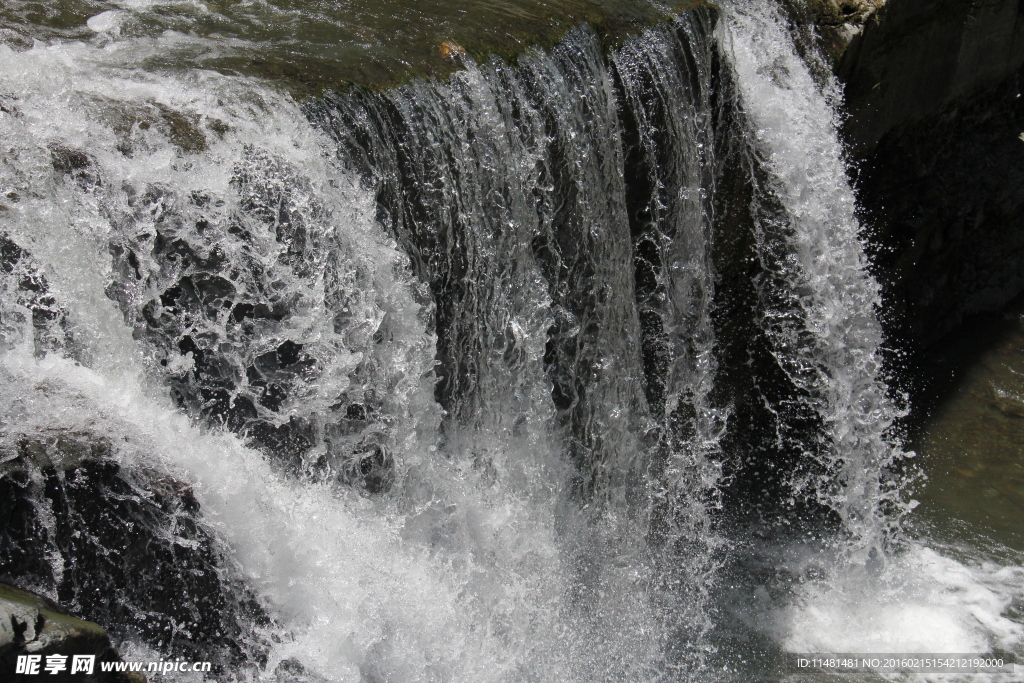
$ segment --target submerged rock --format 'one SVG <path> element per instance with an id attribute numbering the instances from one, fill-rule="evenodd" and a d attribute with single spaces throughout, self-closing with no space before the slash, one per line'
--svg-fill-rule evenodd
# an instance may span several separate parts
<path id="1" fill-rule="evenodd" d="M 68 615 L 54 602 L 40 595 L 0 583 L 0 671 L 4 672 L 5 678 L 15 672 L 18 657 L 24 655 L 41 655 L 40 674 L 45 675 L 47 680 L 94 683 L 145 683 L 146 678 L 139 673 L 118 673 L 102 672 L 98 663 L 121 661 L 105 630 L 98 624 Z M 71 674 L 71 658 L 76 655 L 90 655 L 95 657 L 92 675 Z M 53 674 L 43 670 L 48 657 L 54 655 L 67 657 L 60 663 L 66 668 Z M 14 673 L 16 679 L 22 677 Z"/>
<path id="2" fill-rule="evenodd" d="M 444 58 L 453 61 L 458 61 L 463 59 L 466 54 L 466 49 L 454 41 L 446 40 L 439 45 L 439 51 Z"/>
<path id="3" fill-rule="evenodd" d="M 994 404 L 997 409 L 1004 414 L 1015 417 L 1024 417 L 1024 397 L 1017 393 L 992 384 L 991 388 Z"/>
<path id="4" fill-rule="evenodd" d="M 13 348 L 29 337 L 37 357 L 56 350 L 72 353 L 70 337 L 67 324 L 67 312 L 59 304 L 51 292 L 46 278 L 38 263 L 4 232 L 0 232 L 0 348 Z M 81 160 L 69 153 L 55 158 L 54 165 L 62 164 L 70 168 Z M 8 201 L 20 201 L 17 192 L 10 192 L 6 197 Z"/>

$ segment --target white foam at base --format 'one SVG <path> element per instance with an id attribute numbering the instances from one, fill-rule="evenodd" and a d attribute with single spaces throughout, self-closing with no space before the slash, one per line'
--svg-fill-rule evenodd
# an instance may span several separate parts
<path id="1" fill-rule="evenodd" d="M 922 544 L 914 544 L 894 558 L 880 574 L 874 574 L 862 567 L 847 565 L 833 572 L 826 582 L 808 582 L 799 587 L 791 604 L 779 610 L 774 617 L 775 636 L 787 651 L 798 653 L 983 653 L 1001 650 L 1024 654 L 1024 628 L 1013 612 L 1024 593 L 1024 567 L 986 562 L 968 565 L 946 556 Z M 1020 680 L 991 673 L 989 678 L 972 680 Z M 956 680 L 936 674 L 927 680 Z"/>
<path id="2" fill-rule="evenodd" d="M 125 13 L 117 10 L 109 10 L 100 13 L 89 18 L 86 23 L 89 29 L 96 33 L 113 32 L 118 30 L 125 17 Z"/>

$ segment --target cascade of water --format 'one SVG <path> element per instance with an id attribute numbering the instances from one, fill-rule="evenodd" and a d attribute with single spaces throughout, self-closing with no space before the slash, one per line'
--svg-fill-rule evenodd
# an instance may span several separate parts
<path id="1" fill-rule="evenodd" d="M 765 400 L 802 460 L 785 494 L 812 496 L 842 520 L 845 555 L 861 565 L 885 550 L 905 505 L 892 467 L 903 454 L 886 436 L 897 413 L 880 373 L 877 286 L 867 273 L 832 110 L 794 50 L 771 2 L 760 0 L 689 12 L 627 41 L 609 57 L 592 31 L 580 27 L 551 50 L 528 49 L 515 63 L 471 63 L 445 81 L 414 81 L 383 93 L 354 89 L 298 104 L 271 85 L 246 77 L 141 68 L 166 51 L 194 48 L 193 39 L 172 33 L 0 50 L 0 217 L 0 490 L 12 492 L 24 534 L 0 548 L 0 566 L 109 625 L 130 646 L 216 658 L 222 680 L 236 674 L 280 680 L 566 681 L 715 679 L 710 667 L 717 570 L 729 550 L 721 526 L 723 443 L 743 427 L 730 401 L 715 317 L 730 304 L 721 293 L 716 239 L 732 228 L 721 210 L 722 138 L 752 155 L 752 242 L 759 274 L 746 303 L 802 425 Z M 132 537 L 122 529 L 142 529 L 166 569 L 134 577 Z M 120 587 L 114 600 L 101 601 L 91 571 Z M 795 648 L 807 636 L 793 630 L 781 638 Z"/>
<path id="2" fill-rule="evenodd" d="M 633 241 L 638 316 L 641 322 L 646 395 L 657 440 L 648 474 L 652 498 L 651 539 L 658 551 L 666 613 L 674 631 L 672 647 L 698 649 L 706 644 L 701 635 L 709 626 L 706 603 L 715 585 L 717 537 L 710 511 L 716 507 L 720 472 L 718 446 L 727 415 L 711 399 L 717 368 L 711 312 L 714 291 L 712 199 L 716 180 L 713 109 L 713 42 L 709 14 L 695 13 L 678 18 L 673 31 L 648 32 L 641 40 L 626 44 L 612 59 L 622 94 L 623 132 L 628 136 L 626 171 L 631 191 L 628 200 Z M 692 665 L 694 656 L 683 656 L 682 661 Z"/>
<path id="3" fill-rule="evenodd" d="M 628 489 L 642 489 L 644 452 L 636 437 L 636 420 L 644 412 L 636 354 L 638 327 L 632 303 L 630 240 L 624 210 L 620 143 L 611 84 L 594 36 L 581 31 L 551 53 L 530 52 L 513 68 L 498 62 L 469 67 L 446 84 L 416 83 L 384 95 L 337 97 L 311 112 L 337 139 L 348 164 L 365 158 L 363 172 L 376 184 L 385 222 L 414 257 L 417 271 L 430 284 L 438 304 L 438 400 L 449 413 L 444 426 L 446 455 L 469 461 L 503 486 L 516 485 L 515 472 L 535 460 L 554 473 L 572 463 L 575 494 L 557 515 L 577 607 L 581 631 L 602 631 L 615 618 L 643 619 L 643 520 L 629 522 Z M 645 661 L 647 645 L 631 636 L 618 639 L 615 670 L 628 677 Z M 580 504 L 594 504 L 598 511 L 590 515 L 572 512 Z M 637 635 L 645 630 L 637 624 L 619 632 Z M 548 484 L 564 490 L 566 479 Z M 536 491 L 533 475 L 523 483 Z"/>
<path id="4" fill-rule="evenodd" d="M 902 411 L 888 394 L 880 365 L 879 285 L 869 276 L 837 132 L 838 91 L 834 83 L 817 84 L 797 54 L 776 7 L 768 1 L 732 2 L 716 32 L 721 51 L 732 70 L 740 115 L 747 129 L 755 252 L 761 272 L 755 287 L 760 312 L 757 319 L 774 362 L 794 390 L 768 409 L 776 416 L 779 443 L 799 451 L 800 466 L 789 479 L 792 494 L 810 496 L 833 512 L 841 524 L 830 552 L 824 553 L 813 543 L 768 542 L 773 571 L 798 581 L 793 589 L 760 588 L 746 602 L 741 620 L 769 635 L 791 652 L 931 652 L 1021 650 L 1024 631 L 1016 621 L 1013 595 L 1019 594 L 1022 569 L 974 559 L 950 548 L 934 551 L 937 542 L 908 538 L 902 522 L 915 503 L 906 499 L 904 487 L 911 478 L 903 459 L 910 456 L 891 435 L 891 427 Z M 1012 680 L 1012 675 L 991 675 L 991 681 Z M 785 440 L 795 434 L 804 440 Z"/>
<path id="5" fill-rule="evenodd" d="M 509 415 L 507 407 L 540 390 L 534 404 L 557 407 L 584 490 L 621 499 L 622 477 L 643 466 L 628 459 L 642 460 L 629 423 L 645 410 L 635 350 L 639 335 L 633 300 L 630 241 L 625 212 L 621 142 L 611 81 L 594 36 L 581 31 L 548 54 L 535 50 L 521 57 L 518 69 L 495 62 L 468 68 L 444 84 L 418 82 L 377 97 L 346 96 L 311 106 L 313 116 L 336 137 L 350 165 L 356 156 L 366 159 L 364 173 L 376 184 L 384 222 L 414 257 L 414 269 L 430 284 L 438 304 L 439 401 L 451 415 L 450 423 L 512 423 L 526 417 L 522 408 Z M 544 363 L 551 368 L 551 388 L 542 380 Z"/>
<path id="6" fill-rule="evenodd" d="M 449 412 L 444 433 L 451 449 L 467 448 L 481 467 L 504 473 L 516 466 L 507 456 L 508 444 L 550 429 L 557 450 L 562 440 L 574 468 L 573 503 L 594 507 L 589 521 L 562 522 L 581 602 L 594 602 L 594 595 L 631 592 L 601 588 L 621 583 L 614 563 L 646 575 L 652 493 L 660 526 L 656 548 L 676 544 L 658 571 L 665 586 L 700 586 L 686 600 L 661 607 L 663 621 L 689 622 L 685 635 L 671 636 L 692 645 L 706 625 L 699 593 L 709 588 L 711 534 L 705 508 L 715 480 L 702 451 L 682 455 L 692 442 L 681 435 L 697 421 L 711 444 L 710 409 L 692 407 L 691 381 L 696 373 L 698 403 L 713 374 L 706 324 L 710 278 L 704 245 L 708 223 L 702 186 L 710 172 L 696 142 L 669 147 L 694 132 L 707 113 L 709 36 L 706 18 L 649 33 L 625 47 L 615 73 L 608 73 L 593 36 L 581 31 L 550 53 L 530 52 L 513 68 L 496 61 L 469 68 L 446 84 L 417 83 L 380 96 L 354 93 L 309 106 L 311 116 L 337 139 L 343 160 L 376 185 L 380 214 L 409 252 L 438 302 L 439 401 Z M 643 169 L 654 194 L 642 199 L 654 212 L 642 228 L 627 211 L 621 114 L 638 118 L 659 97 L 673 129 L 662 137 L 650 125 L 632 149 L 649 156 L 629 166 Z M 664 232 L 646 248 L 643 261 L 658 270 L 659 291 L 636 292 L 637 246 L 651 229 Z M 675 67 L 691 47 L 704 62 L 693 69 L 693 84 L 682 82 Z M 641 329 L 635 300 L 645 298 L 659 328 Z M 646 370 L 636 349 L 657 346 L 678 335 L 685 340 L 653 353 Z M 672 579 L 686 543 L 692 572 L 682 581 Z M 657 155 L 675 158 L 674 170 L 661 179 Z M 598 600 L 588 619 L 604 623 L 609 607 Z M 657 394 L 661 417 L 654 420 L 645 398 Z M 616 86 L 630 90 L 625 100 L 616 99 Z M 659 452 L 652 478 L 650 453 Z M 642 390 L 654 382 L 661 387 L 653 394 Z M 666 410 L 666 385 L 675 403 Z"/>
<path id="7" fill-rule="evenodd" d="M 241 579 L 259 606 L 254 612 L 242 593 L 234 606 L 246 645 L 221 664 L 266 660 L 266 671 L 304 670 L 337 680 L 644 679 L 664 670 L 663 653 L 682 642 L 701 651 L 713 540 L 705 508 L 713 496 L 716 470 L 707 460 L 720 425 L 706 398 L 714 372 L 707 315 L 712 290 L 707 251 L 709 162 L 702 150 L 710 87 L 708 18 L 704 16 L 654 31 L 627 45 L 610 72 L 594 34 L 580 30 L 551 52 L 531 51 L 516 66 L 471 64 L 445 84 L 419 82 L 379 95 L 354 94 L 311 104 L 305 112 L 340 143 L 338 160 L 292 101 L 258 82 L 200 72 L 177 76 L 136 70 L 140 58 L 160 51 L 160 40 L 124 40 L 107 49 L 76 43 L 5 53 L 3 134 L 19 151 L 3 157 L 8 194 L 4 278 L 3 452 L 24 462 L 27 451 L 59 455 L 69 442 L 97 444 L 119 469 L 96 475 L 118 494 L 160 501 L 146 472 L 168 473 L 184 504 L 141 525 L 176 546 L 209 553 L 230 594 Z M 620 114 L 639 120 L 658 97 L 672 131 L 661 137 L 649 123 L 631 149 L 653 193 L 628 200 Z M 40 586 L 71 601 L 85 595 L 81 572 L 65 577 L 58 558 Z M 201 621 L 174 614 L 165 619 L 172 648 L 205 634 Z M 142 586 L 131 584 L 118 599 L 136 606 L 138 633 L 148 639 Z M 83 480 L 56 476 L 57 502 L 72 511 Z M 378 223 L 398 239 L 428 290 L 420 289 Z M 428 324 L 437 328 L 438 411 L 430 395 L 434 352 Z M 654 290 L 633 288 L 640 261 L 653 272 Z M 42 521 L 43 538 L 54 547 L 67 531 Z M 685 54 L 694 60 L 687 83 L 673 67 Z M 36 510 L 46 518 L 49 498 L 36 486 Z M 674 155 L 673 170 L 662 175 L 657 156 Z M 651 602 L 653 585 L 677 599 Z M 653 212 L 643 227 L 628 212 Z M 651 324 L 642 330 L 638 297 Z"/>
<path id="8" fill-rule="evenodd" d="M 855 199 L 846 174 L 829 93 L 823 94 L 795 50 L 776 8 L 770 2 L 736 3 L 719 26 L 718 38 L 736 79 L 739 105 L 750 129 L 750 150 L 769 173 L 762 178 L 755 176 L 754 234 L 764 276 L 760 284 L 761 325 L 768 338 L 775 361 L 800 394 L 798 401 L 821 423 L 820 443 L 802 443 L 803 457 L 817 463 L 817 468 L 791 482 L 795 493 L 808 493 L 837 513 L 853 542 L 846 549 L 861 562 L 884 551 L 907 505 L 901 498 L 901 479 L 890 471 L 907 454 L 891 442 L 888 432 L 900 411 L 887 395 L 880 358 L 881 330 L 875 311 L 880 302 L 878 286 L 868 272 L 855 213 Z M 781 205 L 781 212 L 761 207 L 761 203 Z"/>

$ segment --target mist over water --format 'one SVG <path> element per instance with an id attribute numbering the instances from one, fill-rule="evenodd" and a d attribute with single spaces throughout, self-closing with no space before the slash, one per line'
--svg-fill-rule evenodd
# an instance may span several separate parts
<path id="1" fill-rule="evenodd" d="M 224 69 L 163 68 L 159 58 L 197 39 L 174 31 L 141 35 L 111 33 L 106 11 L 88 20 L 103 40 L 64 39 L 18 51 L 0 45 L 0 466 L 31 534 L 5 549 L 3 573 L 102 622 L 133 656 L 211 658 L 216 680 L 347 681 L 593 681 L 782 679 L 772 663 L 784 651 L 1020 652 L 1024 645 L 1020 616 L 1021 562 L 908 536 L 900 521 L 914 508 L 904 487 L 913 472 L 891 427 L 902 412 L 882 373 L 878 286 L 868 274 L 836 126 L 834 85 L 815 83 L 771 3 L 753 2 L 683 13 L 606 52 L 594 30 L 581 25 L 548 51 L 531 47 L 510 63 L 455 55 L 463 67 L 444 80 L 416 80 L 382 92 L 353 88 L 297 102 L 278 83 Z M 126 573 L 109 538 L 150 539 L 173 559 Z M 93 582 L 114 576 L 113 584 L 111 600 L 97 600 Z M 736 643 L 757 637 L 765 652 L 750 658 Z M 722 319 L 731 306 L 745 310 L 746 327 Z M 110 519 L 93 520 L 88 510 L 113 504 Z"/>

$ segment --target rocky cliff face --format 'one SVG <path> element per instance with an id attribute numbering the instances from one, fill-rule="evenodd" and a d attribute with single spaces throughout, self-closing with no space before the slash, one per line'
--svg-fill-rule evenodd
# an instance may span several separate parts
<path id="1" fill-rule="evenodd" d="M 844 131 L 858 170 L 858 186 L 879 277 L 885 288 L 888 323 L 892 331 L 916 344 L 932 343 L 973 312 L 998 310 L 1024 288 L 1024 102 L 1021 97 L 1024 57 L 1024 5 L 1017 0 L 891 0 L 879 11 L 872 13 L 844 51 L 836 52 L 836 69 L 844 85 L 848 115 Z"/>
<path id="2" fill-rule="evenodd" d="M 885 290 L 884 317 L 891 334 L 914 346 L 927 346 L 957 326 L 964 317 L 978 312 L 999 310 L 1024 289 L 1024 121 L 1024 70 L 1024 3 L 1014 0 L 781 0 L 812 67 L 835 73 L 842 83 L 847 115 L 843 131 L 849 146 L 876 274 Z"/>
<path id="3" fill-rule="evenodd" d="M 1024 62 L 1024 24 L 1019 0 L 890 0 L 885 6 L 871 17 L 840 58 L 838 72 L 845 85 L 845 94 L 850 117 L 847 127 L 848 141 L 856 152 L 867 155 L 896 128 L 944 113 L 957 114 L 946 110 L 952 105 L 960 111 L 981 95 L 997 87 L 1018 70 Z"/>

